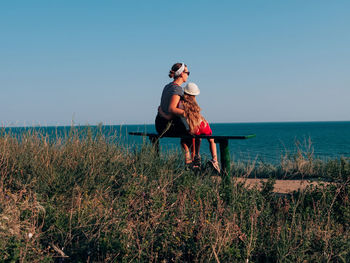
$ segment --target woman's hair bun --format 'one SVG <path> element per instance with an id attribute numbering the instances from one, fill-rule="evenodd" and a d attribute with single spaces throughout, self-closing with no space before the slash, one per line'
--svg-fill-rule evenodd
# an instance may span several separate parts
<path id="1" fill-rule="evenodd" d="M 169 78 L 173 78 L 175 76 L 175 72 L 172 70 L 169 71 L 169 76 L 168 74 Z"/>

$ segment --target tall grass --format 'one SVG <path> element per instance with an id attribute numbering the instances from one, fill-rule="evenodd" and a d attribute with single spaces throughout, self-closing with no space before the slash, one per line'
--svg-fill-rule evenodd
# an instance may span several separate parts
<path id="1" fill-rule="evenodd" d="M 350 163 L 348 159 L 334 160 L 326 163 L 304 158 L 308 165 L 300 165 L 297 156 L 284 160 L 280 166 L 245 164 L 234 164 L 232 176 L 227 183 L 232 191 L 229 199 L 223 193 L 226 185 L 208 170 L 197 174 L 183 169 L 181 156 L 175 153 L 158 156 L 151 146 L 146 144 L 131 150 L 110 141 L 101 134 L 93 135 L 87 130 L 83 135 L 74 131 L 62 139 L 50 140 L 45 134 L 34 132 L 23 133 L 20 137 L 4 132 L 0 138 L 0 262 L 226 262 L 350 262 L 350 213 L 349 198 Z M 237 176 L 257 176 L 291 178 L 297 175 L 328 179 L 336 183 L 321 188 L 312 186 L 301 192 L 295 192 L 289 195 L 276 195 L 272 193 L 273 179 L 264 184 L 262 189 L 248 189 L 235 181 Z"/>

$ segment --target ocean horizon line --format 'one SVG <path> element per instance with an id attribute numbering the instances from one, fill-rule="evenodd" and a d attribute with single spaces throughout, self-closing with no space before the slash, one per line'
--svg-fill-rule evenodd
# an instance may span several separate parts
<path id="1" fill-rule="evenodd" d="M 101 122 L 102 123 L 92 124 L 75 124 L 67 125 L 51 125 L 53 124 L 45 125 L 40 124 L 34 125 L 25 125 L 19 126 L 15 125 L 11 125 L 5 126 L 7 125 L 2 124 L 1 128 L 3 129 L 14 128 L 59 128 L 82 127 L 95 127 L 102 126 L 106 127 L 115 126 L 145 126 L 154 125 L 154 123 L 134 123 L 128 124 L 124 123 L 114 124 L 105 124 Z M 238 124 L 282 124 L 287 123 L 285 124 L 308 123 L 346 123 L 350 122 L 350 120 L 325 120 L 323 121 L 256 121 L 252 122 L 248 121 L 246 122 L 210 122 L 211 125 Z"/>

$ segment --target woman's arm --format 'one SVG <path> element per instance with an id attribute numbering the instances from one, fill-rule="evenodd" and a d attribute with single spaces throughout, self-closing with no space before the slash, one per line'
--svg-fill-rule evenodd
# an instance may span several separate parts
<path id="1" fill-rule="evenodd" d="M 173 95 L 171 98 L 168 111 L 169 111 L 169 113 L 179 116 L 184 116 L 185 118 L 185 114 L 184 110 L 177 107 L 180 100 L 180 96 L 178 95 Z"/>
<path id="2" fill-rule="evenodd" d="M 167 120 L 171 120 L 172 119 L 172 115 L 171 114 L 167 114 L 162 110 L 160 106 L 158 108 L 158 112 L 160 116 L 161 116 Z"/>

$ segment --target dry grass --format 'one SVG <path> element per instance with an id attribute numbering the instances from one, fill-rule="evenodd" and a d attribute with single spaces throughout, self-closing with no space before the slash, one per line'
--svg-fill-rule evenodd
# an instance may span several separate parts
<path id="1" fill-rule="evenodd" d="M 209 171 L 198 174 L 183 169 L 181 156 L 174 154 L 159 157 L 149 145 L 133 149 L 126 149 L 110 141 L 102 135 L 84 131 L 84 133 L 74 132 L 64 138 L 49 139 L 45 134 L 32 132 L 23 134 L 19 137 L 5 133 L 0 137 L 0 262 L 142 262 L 146 261 L 165 262 L 350 262 L 350 218 L 349 193 L 350 163 L 344 159 L 321 164 L 308 158 L 307 165 L 300 165 L 303 161 L 278 167 L 264 165 L 236 164 L 232 167 L 232 179 L 212 180 L 213 174 Z M 262 185 L 245 187 L 246 178 L 253 176 L 283 178 L 299 176 L 307 177 L 316 176 L 334 182 L 323 186 L 307 185 L 303 190 L 284 195 L 274 195 L 278 183 L 273 179 L 259 181 Z M 243 176 L 245 181 L 235 180 Z"/>

